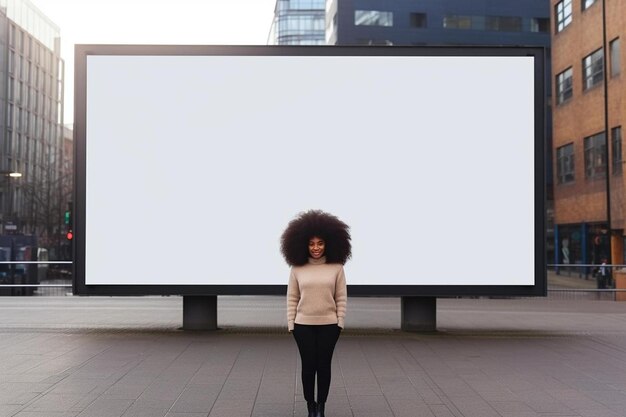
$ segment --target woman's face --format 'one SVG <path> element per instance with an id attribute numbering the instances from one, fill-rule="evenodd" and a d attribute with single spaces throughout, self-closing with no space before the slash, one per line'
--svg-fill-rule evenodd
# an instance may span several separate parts
<path id="1" fill-rule="evenodd" d="M 325 244 L 324 240 L 317 237 L 314 237 L 309 240 L 308 249 L 309 247 L 309 253 L 312 258 L 317 259 L 321 258 L 323 256 L 325 248 Z"/>

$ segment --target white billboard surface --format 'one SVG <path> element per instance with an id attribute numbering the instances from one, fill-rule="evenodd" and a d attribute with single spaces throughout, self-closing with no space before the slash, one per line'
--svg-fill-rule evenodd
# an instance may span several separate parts
<path id="1" fill-rule="evenodd" d="M 333 213 L 352 227 L 353 257 L 345 266 L 348 285 L 533 285 L 535 281 L 534 156 L 534 65 L 532 57 L 319 56 L 87 56 L 85 285 L 286 285 L 289 269 L 279 253 L 279 238 L 287 223 L 302 210 L 319 209 Z"/>

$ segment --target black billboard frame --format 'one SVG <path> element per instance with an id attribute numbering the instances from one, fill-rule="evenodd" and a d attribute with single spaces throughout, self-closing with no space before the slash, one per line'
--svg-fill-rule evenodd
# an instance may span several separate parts
<path id="1" fill-rule="evenodd" d="M 85 285 L 85 243 L 86 189 L 86 141 L 87 57 L 91 55 L 140 55 L 183 56 L 187 55 L 262 56 L 439 56 L 513 57 L 529 56 L 534 58 L 534 144 L 535 246 L 534 285 L 525 286 L 509 285 L 348 285 L 348 296 L 373 297 L 416 297 L 505 296 L 518 297 L 547 295 L 546 246 L 546 197 L 545 136 L 546 104 L 545 77 L 546 50 L 542 47 L 512 46 L 308 46 L 238 46 L 212 45 L 156 45 L 76 44 L 75 50 L 74 133 L 74 190 L 73 291 L 74 295 L 99 296 L 137 296 L 160 295 L 206 296 L 225 295 L 285 295 L 287 289 L 286 276 L 284 285 Z"/>

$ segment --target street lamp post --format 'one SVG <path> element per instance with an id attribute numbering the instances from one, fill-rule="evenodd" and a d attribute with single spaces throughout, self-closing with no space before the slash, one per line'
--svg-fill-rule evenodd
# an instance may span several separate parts
<path id="1" fill-rule="evenodd" d="M 7 184 L 7 190 L 9 195 L 8 201 L 9 205 L 8 212 L 9 217 L 13 220 L 13 203 L 12 180 L 19 178 L 23 175 L 21 173 L 14 171 L 0 171 L 0 174 L 6 178 Z M 11 284 L 15 284 L 15 264 L 12 263 L 10 266 L 10 280 Z M 15 247 L 13 239 L 11 239 L 11 249 L 10 260 L 13 261 L 15 260 Z M 6 220 L 5 220 L 3 215 L 3 220 L 2 225 L 3 229 L 2 233 L 7 230 Z M 15 288 L 11 288 L 11 295 L 15 295 Z M 14 224 L 12 226 L 15 231 L 18 227 Z"/>
<path id="2" fill-rule="evenodd" d="M 20 172 L 14 171 L 8 170 L 10 171 L 0 171 L 0 174 L 5 177 L 7 182 L 8 202 L 8 206 L 7 215 L 12 222 L 14 220 L 13 215 L 13 197 L 12 180 L 23 177 Z M 6 219 L 3 218 L 3 227 L 6 231 Z"/>

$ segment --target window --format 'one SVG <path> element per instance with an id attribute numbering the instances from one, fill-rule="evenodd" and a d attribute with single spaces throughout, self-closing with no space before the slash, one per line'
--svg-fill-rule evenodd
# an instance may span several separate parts
<path id="1" fill-rule="evenodd" d="M 486 30 L 499 31 L 522 31 L 522 21 L 521 17 L 515 17 L 493 16 L 487 16 L 485 21 L 486 25 Z"/>
<path id="2" fill-rule="evenodd" d="M 589 55 L 583 59 L 583 89 L 586 90 L 600 83 L 603 79 L 603 49 L 601 48 Z"/>
<path id="3" fill-rule="evenodd" d="M 355 10 L 355 26 L 393 26 L 393 13 L 385 11 L 365 10 Z"/>
<path id="4" fill-rule="evenodd" d="M 612 170 L 613 174 L 622 174 L 622 147 L 621 126 L 619 126 L 611 129 L 612 155 Z"/>
<path id="5" fill-rule="evenodd" d="M 583 0 L 581 1 L 582 5 L 582 10 L 585 10 L 592 6 L 596 1 L 597 0 Z"/>
<path id="6" fill-rule="evenodd" d="M 28 102 L 28 87 L 27 85 L 20 82 L 21 96 L 21 100 L 19 101 L 23 104 L 21 105 L 27 106 Z"/>
<path id="7" fill-rule="evenodd" d="M 573 143 L 571 143 L 558 148 L 557 149 L 557 183 L 562 184 L 574 181 L 574 154 Z"/>
<path id="8" fill-rule="evenodd" d="M 560 104 L 564 102 L 573 96 L 572 68 L 571 67 L 557 75 L 556 79 L 557 99 L 557 103 Z"/>
<path id="9" fill-rule="evenodd" d="M 560 32 L 567 26 L 571 23 L 572 19 L 572 0 L 562 0 L 557 3 L 555 7 L 556 25 L 556 32 Z"/>
<path id="10" fill-rule="evenodd" d="M 620 74 L 620 39 L 616 38 L 610 42 L 609 46 L 610 52 L 610 63 L 611 77 L 615 76 Z"/>
<path id="11" fill-rule="evenodd" d="M 550 24 L 549 18 L 531 18 L 530 21 L 530 31 L 533 32 L 538 32 L 547 33 L 549 30 L 549 22 Z"/>
<path id="12" fill-rule="evenodd" d="M 605 178 L 605 157 L 606 151 L 605 136 L 604 131 L 595 135 L 584 138 L 585 156 L 585 175 L 587 179 Z"/>
<path id="13" fill-rule="evenodd" d="M 410 16 L 410 26 L 414 28 L 425 28 L 427 25 L 427 15 L 424 13 L 411 13 Z"/>
<path id="14" fill-rule="evenodd" d="M 444 28 L 459 29 L 472 29 L 472 16 L 450 15 L 446 15 L 443 20 L 443 24 Z"/>

